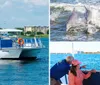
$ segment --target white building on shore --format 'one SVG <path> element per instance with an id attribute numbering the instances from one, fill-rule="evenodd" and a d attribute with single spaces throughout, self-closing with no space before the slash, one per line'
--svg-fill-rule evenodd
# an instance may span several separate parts
<path id="1" fill-rule="evenodd" d="M 24 33 L 29 32 L 41 32 L 45 34 L 47 34 L 47 32 L 49 29 L 49 27 L 47 26 L 25 26 L 24 29 Z"/>

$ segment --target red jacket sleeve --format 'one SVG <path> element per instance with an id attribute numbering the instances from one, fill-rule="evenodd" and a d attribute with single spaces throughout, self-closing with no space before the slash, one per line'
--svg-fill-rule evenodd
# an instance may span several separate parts
<path id="1" fill-rule="evenodd" d="M 91 76 L 91 72 L 89 72 L 86 74 L 83 73 L 84 80 L 85 79 L 86 79 L 90 77 Z"/>

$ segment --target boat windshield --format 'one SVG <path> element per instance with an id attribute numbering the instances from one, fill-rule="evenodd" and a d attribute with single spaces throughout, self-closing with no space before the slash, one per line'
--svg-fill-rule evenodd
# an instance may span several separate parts
<path id="1" fill-rule="evenodd" d="M 0 29 L 0 36 L 1 38 L 5 38 L 9 37 L 7 38 L 12 37 L 19 37 L 21 34 L 22 30 L 20 30 L 12 29 L 14 30 L 10 29 L 11 30 L 6 29 L 2 29 L 1 31 Z"/>

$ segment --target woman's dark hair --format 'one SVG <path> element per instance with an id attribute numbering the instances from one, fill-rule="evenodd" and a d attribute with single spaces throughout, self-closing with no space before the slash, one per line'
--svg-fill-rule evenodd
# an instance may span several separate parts
<path id="1" fill-rule="evenodd" d="M 71 73 L 75 76 L 77 76 L 76 69 L 77 66 L 74 66 L 73 63 L 70 69 Z"/>

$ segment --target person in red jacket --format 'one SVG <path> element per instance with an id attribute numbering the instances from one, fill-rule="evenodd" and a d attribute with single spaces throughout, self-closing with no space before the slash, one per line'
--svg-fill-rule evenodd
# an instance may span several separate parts
<path id="1" fill-rule="evenodd" d="M 96 71 L 97 70 L 92 70 L 90 71 L 86 74 L 83 73 L 80 69 L 80 65 L 81 63 L 77 60 L 73 60 L 72 63 L 72 65 L 69 72 L 68 78 L 69 84 L 67 85 L 83 85 L 83 80 L 89 78 L 91 75 L 91 73 L 95 73 Z"/>

